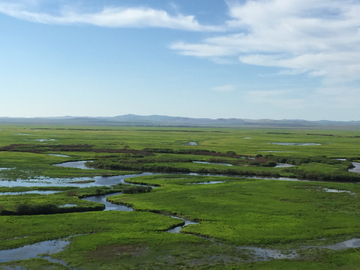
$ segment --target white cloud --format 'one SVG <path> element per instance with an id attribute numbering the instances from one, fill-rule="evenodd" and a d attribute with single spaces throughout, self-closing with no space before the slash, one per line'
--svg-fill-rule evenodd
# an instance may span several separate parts
<path id="1" fill-rule="evenodd" d="M 293 95 L 292 91 L 284 90 L 259 90 L 257 91 L 252 91 L 246 92 L 245 98 L 247 102 L 259 105 L 270 105 L 274 106 L 278 108 L 289 109 L 302 109 L 307 108 L 309 104 L 304 99 L 296 98 L 292 97 Z"/>
<path id="2" fill-rule="evenodd" d="M 358 114 L 354 113 L 359 109 L 360 92 L 360 88 L 352 85 L 337 85 L 333 86 L 325 86 L 318 89 L 308 98 L 316 102 L 320 106 L 330 111 L 336 112 L 339 116 L 344 111 L 348 110 L 353 112 L 353 119 L 358 118 Z"/>
<path id="3" fill-rule="evenodd" d="M 40 8 L 41 5 L 37 1 L 23 2 L 0 2 L 0 12 L 9 16 L 32 22 L 48 24 L 86 24 L 107 27 L 156 27 L 178 29 L 192 31 L 217 31 L 221 30 L 219 27 L 202 25 L 196 20 L 194 16 L 178 14 L 176 15 L 170 15 L 167 11 L 143 7 L 123 8 L 106 7 L 101 11 L 93 13 L 84 13 L 68 6 L 60 8 L 59 14 L 55 15 L 44 12 L 33 11 L 34 7 Z"/>
<path id="4" fill-rule="evenodd" d="M 232 91 L 236 89 L 236 86 L 232 85 L 222 85 L 224 86 L 213 87 L 212 90 L 216 91 L 225 92 Z"/>
<path id="5" fill-rule="evenodd" d="M 310 94 L 304 95 L 298 98 L 295 90 L 261 90 L 245 92 L 244 97 L 247 103 L 252 104 L 250 103 L 260 106 L 269 106 L 272 108 L 289 110 L 302 112 L 302 114 L 317 115 L 324 114 L 324 119 L 328 119 L 332 118 L 343 119 L 344 114 L 350 115 L 353 113 L 353 119 L 357 119 L 357 115 L 355 112 L 359 109 L 358 102 L 360 99 L 360 88 L 346 83 L 347 84 L 338 84 L 334 86 L 324 86 L 317 89 Z M 325 115 L 329 114 L 331 117 Z"/>
<path id="6" fill-rule="evenodd" d="M 208 58 L 233 56 L 237 58 L 243 63 L 247 64 L 282 68 L 285 72 L 295 74 L 307 72 L 312 76 L 322 76 L 329 83 L 358 80 L 360 69 L 360 8 L 360 2 L 351 0 L 249 0 L 244 3 L 236 2 L 229 3 L 229 14 L 231 18 L 227 23 L 227 29 L 235 33 L 208 38 L 199 43 L 178 42 L 171 45 L 171 48 L 184 55 Z"/>

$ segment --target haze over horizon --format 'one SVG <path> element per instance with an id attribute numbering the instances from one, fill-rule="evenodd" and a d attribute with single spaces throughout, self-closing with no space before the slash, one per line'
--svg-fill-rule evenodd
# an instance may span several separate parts
<path id="1" fill-rule="evenodd" d="M 175 0 L 171 1 L 157 0 L 120 1 L 110 0 L 0 0 L 0 73 L 2 105 L 0 109 L 0 117 L 9 117 L 112 116 L 131 114 L 142 115 L 165 115 L 195 118 L 290 119 L 347 121 L 359 119 L 360 84 L 358 79 L 360 72 L 360 16 L 360 2 L 349 0 L 227 0 Z"/>

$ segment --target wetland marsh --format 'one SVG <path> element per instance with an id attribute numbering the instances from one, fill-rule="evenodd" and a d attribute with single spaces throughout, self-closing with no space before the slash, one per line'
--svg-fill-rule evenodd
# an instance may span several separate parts
<path id="1" fill-rule="evenodd" d="M 74 129 L 65 127 L 2 126 L 0 148 L 0 259 L 0 269 L 72 269 L 359 269 L 360 261 L 360 200 L 360 174 L 356 172 L 360 159 L 360 139 L 357 131 L 319 131 L 319 135 L 329 133 L 337 136 L 319 136 L 311 132 L 299 130 L 283 133 L 271 130 L 229 129 L 221 133 L 219 129 L 197 128 L 141 128 L 111 128 L 105 131 L 95 127 Z M 64 242 L 60 249 L 37 251 L 35 247 L 53 241 Z M 24 252 L 22 257 L 9 257 L 10 252 L 35 244 L 31 252 Z"/>

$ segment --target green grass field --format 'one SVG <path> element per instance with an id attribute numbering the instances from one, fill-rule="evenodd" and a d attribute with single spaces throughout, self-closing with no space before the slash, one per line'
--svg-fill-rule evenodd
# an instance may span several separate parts
<path id="1" fill-rule="evenodd" d="M 340 250 L 319 249 L 308 246 L 324 246 L 355 238 L 360 238 L 360 174 L 348 172 L 350 161 L 360 161 L 360 131 L 333 130 L 237 129 L 133 127 L 111 128 L 56 126 L 27 126 L 5 125 L 0 127 L 0 183 L 14 183 L 12 187 L 0 186 L 0 192 L 14 192 L 40 190 L 56 190 L 60 193 L 46 195 L 32 194 L 0 196 L 0 211 L 6 210 L 0 217 L 0 269 L 70 269 L 40 256 L 35 258 L 1 263 L 1 250 L 12 249 L 48 240 L 69 238 L 70 243 L 63 251 L 49 255 L 77 269 L 360 269 L 360 248 Z M 124 190 L 125 185 L 82 188 L 74 188 L 70 183 L 80 178 L 92 182 L 95 176 L 111 176 L 135 173 L 141 171 L 150 171 L 164 174 L 132 178 L 125 181 L 159 186 L 146 193 L 126 194 L 108 197 L 111 202 L 133 206 L 136 212 L 101 211 L 102 204 L 81 200 L 85 196 L 111 193 Z M 280 250 L 285 253 L 289 250 L 297 250 L 299 255 L 294 259 L 260 261 L 248 250 L 241 250 L 236 247 L 258 247 Z M 95 170 L 87 170 L 52 166 L 67 161 L 94 161 L 90 164 Z M 278 176 L 310 179 L 315 181 L 284 181 L 241 178 L 245 176 Z M 48 214 L 45 206 L 61 206 L 66 204 L 77 205 L 70 213 Z M 182 220 L 166 216 L 170 214 L 200 223 L 183 227 L 180 234 L 170 233 L 166 231 L 184 223 Z M 43 181 L 50 181 L 52 177 L 64 179 L 62 186 L 39 187 Z M 37 210 L 31 215 L 25 215 L 15 211 L 25 206 Z M 281 159 L 295 167 L 282 168 L 271 167 Z M 16 183 L 23 180 L 31 181 L 31 187 L 16 187 Z M 205 175 L 171 174 L 177 171 L 205 173 Z M 230 163 L 234 166 L 197 163 L 192 161 L 204 161 L 214 163 Z M 206 186 L 200 183 L 211 181 L 222 182 Z M 296 145 L 280 145 L 275 143 L 293 143 Z M 199 145 L 185 145 L 194 141 Z M 78 214 L 76 208 L 86 211 Z M 12 211 L 15 215 L 7 215 L 7 211 Z M 219 177 L 215 174 L 229 174 Z"/>

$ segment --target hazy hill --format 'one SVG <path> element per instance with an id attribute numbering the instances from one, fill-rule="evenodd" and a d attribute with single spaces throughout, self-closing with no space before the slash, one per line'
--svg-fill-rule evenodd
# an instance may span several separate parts
<path id="1" fill-rule="evenodd" d="M 68 125 L 91 126 L 95 125 L 100 126 L 161 126 L 184 127 L 248 127 L 291 128 L 339 128 L 360 129 L 360 121 L 330 121 L 326 120 L 318 121 L 294 120 L 279 120 L 263 119 L 257 120 L 230 118 L 225 119 L 223 118 L 216 119 L 204 118 L 197 118 L 177 117 L 157 115 L 143 116 L 129 114 L 113 117 L 74 117 L 70 116 L 60 117 L 47 117 L 25 118 L 20 118 L 0 117 L 0 124 L 25 124 L 56 125 Z"/>

